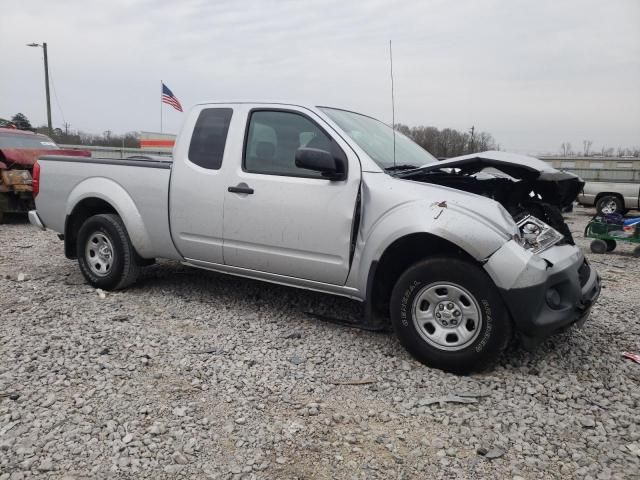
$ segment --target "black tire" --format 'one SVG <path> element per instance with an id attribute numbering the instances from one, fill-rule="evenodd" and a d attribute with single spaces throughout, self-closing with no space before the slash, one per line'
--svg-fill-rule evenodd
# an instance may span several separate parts
<path id="1" fill-rule="evenodd" d="M 606 239 L 605 242 L 607 246 L 607 252 L 614 251 L 617 245 L 616 241 L 612 239 Z"/>
<path id="2" fill-rule="evenodd" d="M 591 241 L 590 248 L 593 253 L 599 254 L 603 254 L 607 252 L 608 251 L 608 247 L 606 241 L 599 239 L 598 239 Z"/>
<path id="3" fill-rule="evenodd" d="M 623 214 L 624 210 L 624 206 L 622 201 L 620 197 L 612 195 L 605 195 L 599 199 L 596 205 L 597 212 L 601 214 Z M 603 208 L 607 210 L 607 212 L 603 212 Z"/>
<path id="4" fill-rule="evenodd" d="M 115 214 L 98 214 L 87 219 L 80 228 L 77 238 L 78 261 L 82 273 L 86 279 L 92 286 L 106 290 L 115 290 L 125 288 L 136 282 L 141 268 L 136 261 L 137 255 L 132 245 L 121 218 Z M 106 237 L 112 246 L 111 263 L 107 272 L 100 275 L 95 273 L 96 268 L 89 265 L 90 258 L 86 253 L 88 243 L 96 234 Z"/>
<path id="5" fill-rule="evenodd" d="M 636 246 L 633 251 L 633 255 L 637 258 L 640 258 L 640 246 Z"/>
<path id="6" fill-rule="evenodd" d="M 466 374 L 487 368 L 496 361 L 507 346 L 512 336 L 512 326 L 509 314 L 497 289 L 488 275 L 476 264 L 453 257 L 427 258 L 412 266 L 401 275 L 393 289 L 390 306 L 392 323 L 396 334 L 404 347 L 418 360 L 428 366 L 459 374 Z M 475 304 L 482 322 L 478 322 L 476 336 L 469 339 L 469 343 L 462 344 L 453 351 L 433 345 L 423 337 L 427 324 L 423 325 L 421 333 L 414 321 L 414 303 L 418 306 L 418 296 L 440 284 L 448 284 L 467 291 Z M 465 315 L 456 318 L 461 319 L 460 328 Z M 422 305 L 415 307 L 422 309 Z M 435 304 L 433 308 L 437 311 Z"/>

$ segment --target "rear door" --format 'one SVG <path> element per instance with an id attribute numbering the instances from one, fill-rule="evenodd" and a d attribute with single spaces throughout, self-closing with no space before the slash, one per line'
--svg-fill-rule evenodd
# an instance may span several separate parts
<path id="1" fill-rule="evenodd" d="M 229 183 L 225 195 L 224 228 L 224 258 L 227 265 L 337 285 L 345 284 L 349 270 L 351 238 L 356 204 L 361 178 L 360 163 L 351 149 L 323 120 L 307 109 L 293 107 L 281 108 L 265 107 L 248 110 L 244 148 L 233 174 L 228 177 Z M 300 146 L 338 152 L 347 162 L 347 180 L 331 181 L 322 177 L 319 173 L 295 167 L 295 152 Z"/>
<path id="2" fill-rule="evenodd" d="M 232 107 L 216 106 L 209 107 L 193 112 L 183 127 L 184 131 L 193 131 L 189 141 L 179 143 L 176 147 L 170 185 L 169 205 L 171 232 L 175 246 L 183 257 L 212 263 L 223 264 L 222 244 L 223 240 L 223 205 L 226 188 L 222 166 L 228 162 L 226 144 L 230 126 L 234 113 Z"/>

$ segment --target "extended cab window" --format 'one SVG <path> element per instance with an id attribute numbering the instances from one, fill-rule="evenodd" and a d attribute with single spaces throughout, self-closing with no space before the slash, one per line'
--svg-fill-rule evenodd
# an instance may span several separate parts
<path id="1" fill-rule="evenodd" d="M 196 123 L 189 148 L 189 160 L 195 164 L 203 168 L 216 170 L 221 167 L 229 126 L 233 110 L 229 108 L 208 108 L 201 111 Z"/>
<path id="2" fill-rule="evenodd" d="M 321 173 L 297 167 L 295 163 L 295 154 L 297 149 L 303 147 L 320 149 L 332 152 L 332 140 L 313 122 L 304 116 L 293 112 L 273 111 L 254 111 L 250 118 L 245 149 L 244 167 L 246 171 L 254 173 L 303 177 L 322 178 Z"/>

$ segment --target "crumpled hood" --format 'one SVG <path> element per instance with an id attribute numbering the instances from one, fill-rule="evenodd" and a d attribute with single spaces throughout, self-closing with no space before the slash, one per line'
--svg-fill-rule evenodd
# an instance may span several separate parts
<path id="1" fill-rule="evenodd" d="M 500 151 L 488 151 L 455 157 L 443 161 L 437 162 L 421 167 L 421 171 L 428 171 L 443 168 L 459 168 L 464 172 L 470 174 L 475 173 L 487 167 L 494 167 L 502 171 L 515 178 L 521 178 L 526 177 L 552 181 L 575 179 L 580 178 L 571 173 L 557 170 L 545 162 L 534 157 L 518 154 Z"/>
<path id="2" fill-rule="evenodd" d="M 80 157 L 91 157 L 91 152 L 83 150 L 61 149 L 39 149 L 17 148 L 0 148 L 0 159 L 9 167 L 16 165 L 31 167 L 33 166 L 40 156 L 49 155 L 79 156 Z"/>
<path id="3" fill-rule="evenodd" d="M 487 168 L 497 169 L 515 179 L 525 180 L 536 185 L 537 189 L 549 193 L 553 192 L 553 196 L 558 198 L 556 203 L 563 206 L 572 203 L 584 187 L 584 181 L 576 175 L 571 173 L 557 170 L 547 163 L 534 157 L 506 152 L 498 151 L 487 151 L 452 158 L 442 161 L 432 163 L 416 169 L 400 173 L 396 176 L 408 178 L 445 168 L 454 168 L 466 175 L 473 175 Z"/>

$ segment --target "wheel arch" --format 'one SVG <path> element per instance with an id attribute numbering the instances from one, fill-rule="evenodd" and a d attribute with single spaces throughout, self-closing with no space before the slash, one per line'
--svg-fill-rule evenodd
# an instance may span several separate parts
<path id="1" fill-rule="evenodd" d="M 83 222 L 91 216 L 103 213 L 115 213 L 122 219 L 133 246 L 137 253 L 144 257 L 146 248 L 149 244 L 149 234 L 141 216 L 133 200 L 123 187 L 110 179 L 93 177 L 86 180 L 75 187 L 68 197 L 64 230 L 65 248 L 65 255 L 69 258 L 77 258 L 77 234 Z"/>
<path id="2" fill-rule="evenodd" d="M 603 197 L 607 196 L 611 196 L 616 197 L 622 201 L 624 206 L 624 199 L 623 195 L 617 192 L 600 192 L 596 194 L 594 201 L 594 205 L 598 206 L 597 205 L 597 204 Z"/>
<path id="3" fill-rule="evenodd" d="M 71 213 L 66 216 L 64 231 L 64 242 L 65 256 L 70 259 L 77 259 L 77 237 L 79 229 L 85 221 L 93 215 L 105 213 L 118 213 L 112 205 L 103 199 L 95 197 L 87 197 L 76 204 Z"/>
<path id="4" fill-rule="evenodd" d="M 479 263 L 472 255 L 451 241 L 431 233 L 423 232 L 415 232 L 403 236 L 394 240 L 384 251 L 378 260 L 372 262 L 367 279 L 365 305 L 366 315 L 374 324 L 389 323 L 389 304 L 393 288 L 400 276 L 412 265 L 426 258 L 436 256 L 452 256 L 472 262 Z"/>

